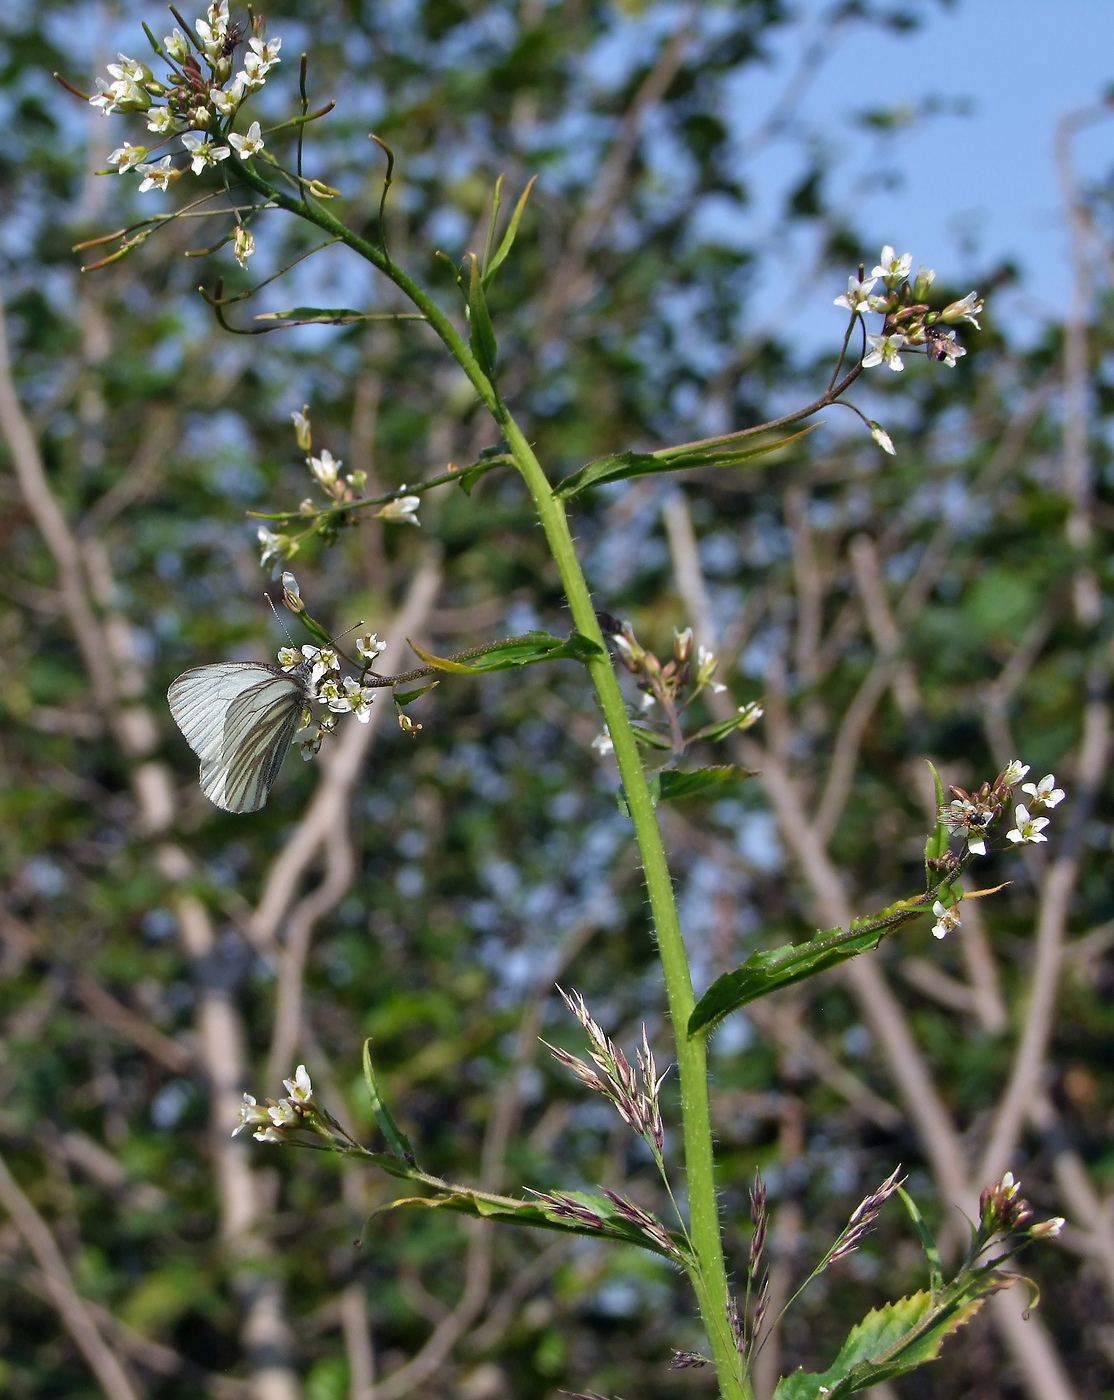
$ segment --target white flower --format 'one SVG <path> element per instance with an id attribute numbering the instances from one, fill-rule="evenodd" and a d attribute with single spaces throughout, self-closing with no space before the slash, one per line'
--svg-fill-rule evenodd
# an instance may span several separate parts
<path id="1" fill-rule="evenodd" d="M 228 29 L 228 8 L 226 3 L 209 5 L 207 21 L 197 20 L 194 26 L 206 55 L 213 60 L 221 55 Z"/>
<path id="2" fill-rule="evenodd" d="M 1048 838 L 1042 834 L 1043 830 L 1049 823 L 1048 818 L 1031 816 L 1026 806 L 1018 805 L 1015 809 L 1015 828 L 1006 833 L 1007 840 L 1016 843 L 1045 843 Z"/>
<path id="3" fill-rule="evenodd" d="M 143 193 L 152 188 L 165 192 L 171 182 L 179 177 L 182 172 L 174 168 L 170 156 L 164 156 L 161 160 L 155 163 L 144 163 L 137 167 L 137 172 L 144 176 L 138 187 L 138 193 Z"/>
<path id="4" fill-rule="evenodd" d="M 279 57 L 282 41 L 280 37 L 269 41 L 253 37 L 249 42 L 249 51 L 244 58 L 245 69 L 251 72 L 254 67 L 259 73 L 259 82 L 276 65 L 282 61 Z"/>
<path id="5" fill-rule="evenodd" d="M 963 298 L 948 305 L 941 314 L 941 319 L 949 324 L 968 322 L 976 327 L 981 329 L 977 316 L 983 312 L 984 304 L 976 291 L 972 290 Z"/>
<path id="6" fill-rule="evenodd" d="M 306 662 L 312 665 L 312 682 L 314 686 L 326 676 L 339 671 L 339 664 L 336 652 L 331 648 L 320 648 L 307 644 L 302 646 L 302 654 Z"/>
<path id="7" fill-rule="evenodd" d="M 293 1079 L 288 1079 L 283 1081 L 292 1102 L 299 1104 L 311 1104 L 313 1097 L 313 1091 L 310 1077 L 304 1065 L 299 1065 Z"/>
<path id="8" fill-rule="evenodd" d="M 287 536 L 280 533 L 275 533 L 264 527 L 258 527 L 257 537 L 261 547 L 261 566 L 266 567 L 270 562 L 276 565 L 274 572 L 276 576 L 279 571 L 278 566 L 296 550 L 296 543 Z"/>
<path id="9" fill-rule="evenodd" d="M 239 1120 L 231 1135 L 235 1138 L 245 1127 L 253 1127 L 270 1122 L 267 1107 L 258 1105 L 256 1099 L 251 1095 L 245 1092 L 239 1112 Z"/>
<path id="10" fill-rule="evenodd" d="M 905 339 L 901 333 L 893 333 L 886 335 L 870 334 L 867 338 L 871 348 L 861 363 L 867 368 L 885 363 L 890 369 L 896 372 L 902 371 L 904 366 L 899 353 Z"/>
<path id="11" fill-rule="evenodd" d="M 1013 787 L 1030 771 L 1029 766 L 1016 759 L 1009 762 L 1001 774 L 999 781 L 1002 786 Z M 1023 791 L 1035 791 L 1032 785 L 1026 785 Z"/>
<path id="12" fill-rule="evenodd" d="M 833 304 L 844 308 L 854 313 L 864 314 L 872 308 L 870 294 L 877 281 L 876 276 L 861 281 L 852 275 L 848 280 L 847 292 L 833 300 Z"/>
<path id="13" fill-rule="evenodd" d="M 180 63 L 189 55 L 191 47 L 187 38 L 176 26 L 171 34 L 163 38 L 163 48 L 170 59 Z"/>
<path id="14" fill-rule="evenodd" d="M 242 135 L 234 133 L 229 135 L 228 140 L 230 145 L 234 148 L 241 159 L 249 159 L 264 149 L 264 143 L 261 134 L 259 121 L 253 121 L 246 134 Z"/>
<path id="15" fill-rule="evenodd" d="M 307 461 L 312 474 L 319 484 L 327 491 L 331 491 L 337 484 L 339 468 L 343 465 L 341 459 L 335 459 L 327 449 L 322 451 L 320 457 L 310 457 Z"/>
<path id="16" fill-rule="evenodd" d="M 300 411 L 296 411 L 291 414 L 298 447 L 303 451 L 309 452 L 311 448 L 311 428 L 308 404 Z"/>
<path id="17" fill-rule="evenodd" d="M 303 659 L 301 653 L 296 647 L 282 647 L 278 652 L 278 661 L 281 669 L 288 672 L 293 670 L 302 663 Z"/>
<path id="18" fill-rule="evenodd" d="M 283 1099 L 268 1105 L 268 1111 L 272 1126 L 279 1129 L 291 1126 L 297 1126 L 300 1122 L 300 1116 L 294 1104 L 289 1099 Z"/>
<path id="19" fill-rule="evenodd" d="M 1054 1217 L 1030 1227 L 1028 1233 L 1031 1238 L 1055 1238 L 1059 1236 L 1066 1222 L 1063 1217 Z"/>
<path id="20" fill-rule="evenodd" d="M 1022 791 L 1029 794 L 1033 800 L 1033 804 L 1050 809 L 1058 805 L 1066 796 L 1065 792 L 1055 786 L 1055 779 L 1053 774 L 1048 774 L 1037 784 L 1028 783 L 1023 785 Z"/>
<path id="21" fill-rule="evenodd" d="M 329 710 L 335 713 L 350 713 L 353 705 L 347 695 L 342 693 L 337 681 L 333 679 L 327 679 L 320 684 L 316 691 L 316 698 L 327 706 Z"/>
<path id="22" fill-rule="evenodd" d="M 1010 1200 L 1016 1197 L 1020 1189 L 1020 1182 L 1015 1179 L 1012 1172 L 1007 1171 L 1001 1179 L 1000 1184 L 1006 1199 Z"/>
<path id="23" fill-rule="evenodd" d="M 148 154 L 148 148 L 132 145 L 125 141 L 123 145 L 112 152 L 108 158 L 109 164 L 117 167 L 120 175 L 135 168 L 143 162 Z"/>
<path id="24" fill-rule="evenodd" d="M 174 115 L 168 107 L 154 107 L 149 110 L 147 124 L 148 130 L 160 134 L 165 134 L 177 130 L 177 125 Z"/>
<path id="25" fill-rule="evenodd" d="M 344 681 L 344 689 L 350 710 L 360 722 L 367 723 L 370 717 L 371 707 L 375 697 L 375 691 L 373 687 L 363 687 L 351 677 L 346 677 Z"/>
<path id="26" fill-rule="evenodd" d="M 608 731 L 605 729 L 592 741 L 591 746 L 599 752 L 601 756 L 613 752 L 614 744 Z"/>
<path id="27" fill-rule="evenodd" d="M 210 97 L 214 108 L 223 116 L 229 116 L 233 115 L 243 100 L 245 94 L 242 86 L 237 82 L 233 82 L 228 89 L 215 88 L 210 90 Z"/>
<path id="28" fill-rule="evenodd" d="M 293 741 L 299 747 L 303 761 L 311 761 L 319 751 L 324 735 L 323 730 L 318 726 L 312 734 L 302 738 L 295 737 Z"/>
<path id="29" fill-rule="evenodd" d="M 253 1136 L 257 1141 L 280 1144 L 284 1143 L 288 1140 L 283 1133 L 277 1127 L 269 1126 L 255 1132 Z"/>
<path id="30" fill-rule="evenodd" d="M 919 267 L 913 288 L 914 299 L 918 302 L 924 302 L 930 288 L 935 280 L 936 274 L 932 268 Z"/>
<path id="31" fill-rule="evenodd" d="M 387 641 L 380 641 L 376 634 L 366 634 L 356 640 L 356 648 L 358 656 L 367 663 L 371 663 L 387 649 Z"/>
<path id="32" fill-rule="evenodd" d="M 285 606 L 295 611 L 304 610 L 297 605 L 301 605 L 300 587 L 294 575 L 290 572 L 282 572 L 280 581 L 284 596 L 283 601 Z"/>
<path id="33" fill-rule="evenodd" d="M 936 917 L 936 922 L 933 926 L 932 931 L 933 936 L 940 940 L 960 926 L 960 918 L 958 912 L 953 908 L 948 908 L 940 901 L 934 901 L 932 912 Z"/>
<path id="34" fill-rule="evenodd" d="M 907 253 L 897 257 L 892 246 L 886 244 L 881 251 L 880 263 L 872 271 L 871 276 L 875 278 L 881 277 L 891 289 L 897 286 L 908 277 L 912 264 L 912 255 Z"/>
<path id="35" fill-rule="evenodd" d="M 421 503 L 421 497 L 414 495 L 405 495 L 383 506 L 376 514 L 378 518 L 394 523 L 408 523 L 416 526 L 420 524 L 416 512 Z"/>
<path id="36" fill-rule="evenodd" d="M 228 146 L 214 146 L 208 137 L 195 132 L 185 133 L 180 139 L 190 155 L 193 174 L 200 174 L 207 166 L 226 159 L 231 153 Z"/>
<path id="37" fill-rule="evenodd" d="M 237 226 L 234 242 L 234 255 L 241 267 L 246 267 L 247 260 L 255 254 L 255 240 L 251 232 L 242 226 Z"/>
<path id="38" fill-rule="evenodd" d="M 891 455 L 897 455 L 891 438 L 887 431 L 879 424 L 871 419 L 871 437 L 885 452 Z"/>

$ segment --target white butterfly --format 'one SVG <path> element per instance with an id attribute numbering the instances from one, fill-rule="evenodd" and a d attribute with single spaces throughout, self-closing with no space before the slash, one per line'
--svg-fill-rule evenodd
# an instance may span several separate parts
<path id="1" fill-rule="evenodd" d="M 248 661 L 199 666 L 182 674 L 169 686 L 168 699 L 172 716 L 195 754 L 201 759 L 200 784 L 203 792 L 218 808 L 237 813 L 256 811 L 265 804 L 309 698 L 308 685 L 312 668 L 306 663 L 285 672 L 270 665 Z"/>

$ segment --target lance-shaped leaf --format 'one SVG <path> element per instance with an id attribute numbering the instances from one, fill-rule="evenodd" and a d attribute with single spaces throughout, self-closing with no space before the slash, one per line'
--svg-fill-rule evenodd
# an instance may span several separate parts
<path id="1" fill-rule="evenodd" d="M 392 1153 L 412 1166 L 416 1166 L 416 1160 L 410 1142 L 400 1128 L 380 1094 L 370 1054 L 370 1038 L 364 1041 L 362 1059 L 365 1084 L 373 1113 Z"/>
<path id="2" fill-rule="evenodd" d="M 484 286 L 478 260 L 474 255 L 470 255 L 471 264 L 467 306 L 467 312 L 470 329 L 470 343 L 472 350 L 485 374 L 492 374 L 497 358 L 497 345 L 484 293 Z"/>
<path id="3" fill-rule="evenodd" d="M 929 862 L 938 861 L 948 853 L 950 833 L 947 826 L 939 820 L 927 840 L 924 853 L 927 882 L 930 887 L 941 879 L 940 871 Z M 936 767 L 927 760 L 933 778 L 937 814 L 944 808 L 945 801 L 942 781 Z"/>
<path id="4" fill-rule="evenodd" d="M 622 480 L 678 470 L 705 467 L 732 467 L 782 449 L 806 435 L 813 426 L 784 438 L 721 450 L 686 451 L 682 449 L 665 449 L 652 453 L 627 452 L 597 459 L 566 477 L 554 487 L 554 494 L 560 498 L 568 499 L 591 487 Z"/>
<path id="5" fill-rule="evenodd" d="M 429 683 L 416 688 L 404 691 L 396 690 L 392 692 L 392 697 L 397 705 L 401 707 L 407 705 L 434 688 L 441 682 L 433 681 Z"/>
<path id="6" fill-rule="evenodd" d="M 660 800 L 675 800 L 700 795 L 707 795 L 727 784 L 734 784 L 753 775 L 752 771 L 735 765 L 719 765 L 686 772 L 666 769 L 658 773 Z"/>
<path id="7" fill-rule="evenodd" d="M 899 902 L 871 919 L 854 921 L 850 930 L 835 929 L 823 932 L 811 941 L 754 954 L 738 969 L 720 977 L 699 1000 L 690 1017 L 688 1031 L 690 1036 L 709 1030 L 731 1012 L 777 989 L 818 974 L 878 945 L 882 938 L 899 926 L 924 912 L 925 895 Z"/>
<path id="8" fill-rule="evenodd" d="M 253 318 L 257 321 L 274 321 L 292 325 L 305 324 L 326 324 L 343 325 L 376 320 L 393 319 L 426 320 L 425 316 L 419 313 L 369 313 L 350 308 L 327 308 L 308 306 L 301 306 L 281 311 L 258 314 Z"/>
<path id="9" fill-rule="evenodd" d="M 386 1210 L 407 1206 L 449 1211 L 472 1217 L 605 1239 L 636 1246 L 675 1261 L 687 1252 L 683 1236 L 657 1231 L 645 1231 L 622 1213 L 621 1208 L 605 1196 L 582 1192 L 562 1192 L 551 1197 L 543 1196 L 536 1202 L 441 1183 L 429 1196 L 398 1198 L 379 1209 Z"/>
<path id="10" fill-rule="evenodd" d="M 538 177 L 535 175 L 530 179 L 518 201 L 507 228 L 497 250 L 488 261 L 483 274 L 483 284 L 485 288 L 489 286 L 496 272 L 511 251 L 517 234 L 520 222 L 533 187 Z M 493 229 L 498 206 L 496 203 L 492 218 Z M 497 199 L 502 180 L 501 176 L 497 186 Z"/>
<path id="11" fill-rule="evenodd" d="M 492 645 L 459 659 L 437 657 L 408 638 L 408 644 L 425 663 L 437 670 L 467 675 L 513 669 L 546 661 L 569 659 L 584 661 L 599 652 L 597 644 L 575 631 L 565 640 L 540 631 L 536 631 Z"/>

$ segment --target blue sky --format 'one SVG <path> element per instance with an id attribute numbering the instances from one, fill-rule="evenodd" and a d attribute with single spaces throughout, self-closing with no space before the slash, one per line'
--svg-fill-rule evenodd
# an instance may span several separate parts
<path id="1" fill-rule="evenodd" d="M 1062 205 L 1052 153 L 1054 127 L 1064 113 L 1096 101 L 1114 82 L 1114 3 L 1110 0 L 962 0 L 952 9 L 937 11 L 920 31 L 907 36 L 861 31 L 835 51 L 808 94 L 802 113 L 845 160 L 839 203 L 855 208 L 855 226 L 934 267 L 950 281 L 965 281 L 1004 258 L 1014 259 L 1025 272 L 1022 288 L 1002 296 L 997 311 L 1022 335 L 1066 303 L 1068 277 Z M 917 104 L 929 94 L 943 99 L 940 114 L 909 126 L 885 147 L 855 124 L 854 114 L 862 109 Z M 1083 175 L 1098 176 L 1114 168 L 1114 107 L 1111 118 L 1082 136 L 1076 145 Z M 774 69 L 740 95 L 744 127 L 761 112 L 787 73 L 794 45 L 790 44 Z M 749 171 L 757 187 L 776 186 L 785 146 L 768 149 Z M 897 188 L 870 188 L 869 173 L 885 166 L 899 168 L 903 178 Z M 815 300 L 811 312 L 802 313 L 805 339 L 817 332 Z M 820 6 L 810 1 L 801 10 L 815 13 Z"/>

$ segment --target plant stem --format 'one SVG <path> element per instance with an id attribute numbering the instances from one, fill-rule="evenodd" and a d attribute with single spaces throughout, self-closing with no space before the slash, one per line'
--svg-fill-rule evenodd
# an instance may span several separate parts
<path id="1" fill-rule="evenodd" d="M 562 502 L 557 498 L 531 446 L 459 332 L 434 300 L 378 247 L 352 231 L 313 200 L 291 198 L 273 187 L 250 166 L 231 157 L 228 163 L 248 184 L 283 208 L 333 234 L 389 277 L 422 311 L 466 374 L 503 432 L 516 465 L 531 494 L 563 584 L 576 629 L 599 649 L 586 663 L 613 745 L 643 866 L 676 1046 L 689 1207 L 689 1231 L 695 1256 L 692 1278 L 716 1367 L 722 1400 L 753 1400 L 753 1392 L 733 1339 L 727 1315 L 728 1289 L 719 1222 L 704 1036 L 689 1037 L 687 1027 L 695 1001 L 669 868 L 649 788 L 623 696 L 596 615 Z"/>

